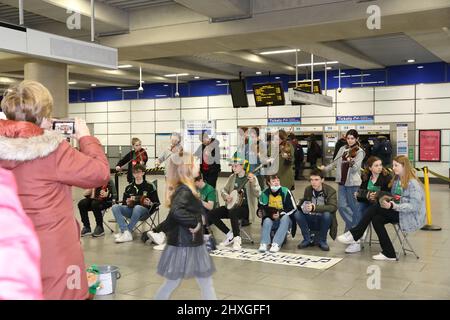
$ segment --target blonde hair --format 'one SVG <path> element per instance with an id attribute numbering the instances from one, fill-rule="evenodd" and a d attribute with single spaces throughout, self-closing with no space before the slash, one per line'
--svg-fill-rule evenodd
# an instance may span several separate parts
<path id="1" fill-rule="evenodd" d="M 408 158 L 408 157 L 401 155 L 396 157 L 392 160 L 402 165 L 404 170 L 404 173 L 402 177 L 400 177 L 401 186 L 404 190 L 405 189 L 407 188 L 410 180 L 414 179 L 418 181 L 420 183 L 415 170 Z M 395 174 L 388 187 L 392 187 L 397 177 Z"/>
<path id="2" fill-rule="evenodd" d="M 139 138 L 135 137 L 133 137 L 131 141 L 132 145 L 134 146 L 136 142 L 138 142 L 142 143 L 142 142 Z"/>
<path id="3" fill-rule="evenodd" d="M 31 122 L 37 125 L 41 125 L 43 118 L 51 118 L 51 115 L 53 107 L 53 98 L 47 88 L 40 83 L 35 81 L 25 80 L 16 85 L 10 87 L 6 92 L 1 103 L 1 107 L 8 120 L 24 121 Z"/>
<path id="4" fill-rule="evenodd" d="M 192 154 L 184 152 L 181 149 L 181 151 L 172 155 L 169 159 L 167 164 L 166 191 L 166 205 L 170 208 L 173 197 L 175 191 L 177 187 L 183 184 L 187 186 L 191 190 L 195 197 L 199 198 L 197 190 L 194 184 L 194 176 L 193 172 L 195 165 L 194 159 Z"/>

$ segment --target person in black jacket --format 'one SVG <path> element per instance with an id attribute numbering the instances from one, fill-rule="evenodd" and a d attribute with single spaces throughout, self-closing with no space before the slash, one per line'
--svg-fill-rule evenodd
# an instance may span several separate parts
<path id="1" fill-rule="evenodd" d="M 295 177 L 294 175 L 295 180 L 301 180 L 303 163 L 304 161 L 304 154 L 302 146 L 298 141 L 298 140 L 294 135 L 291 140 L 291 142 L 294 148 L 295 171 Z"/>
<path id="2" fill-rule="evenodd" d="M 132 241 L 133 239 L 132 232 L 137 222 L 145 215 L 150 215 L 157 210 L 156 209 L 159 204 L 159 200 L 156 188 L 153 184 L 149 183 L 143 179 L 145 172 L 145 166 L 138 164 L 133 167 L 134 182 L 127 186 L 123 195 L 123 199 L 122 204 L 117 204 L 112 207 L 112 211 L 120 229 L 120 233 L 115 236 L 117 243 Z M 129 225 L 126 221 L 125 217 L 130 219 Z"/>
<path id="3" fill-rule="evenodd" d="M 107 185 L 102 186 L 94 189 L 87 189 L 84 195 L 86 197 L 78 202 L 78 206 L 81 218 L 83 224 L 83 228 L 81 232 L 82 237 L 92 234 L 93 237 L 99 237 L 104 235 L 103 220 L 102 210 L 111 207 L 116 196 L 116 188 L 113 180 L 111 178 Z M 88 211 L 93 211 L 95 217 L 96 223 L 96 227 L 93 234 L 91 231 L 90 223 L 88 215 Z"/>
<path id="4" fill-rule="evenodd" d="M 334 152 L 333 155 L 333 160 L 336 159 L 336 156 L 341 147 L 347 145 L 346 136 L 344 132 L 341 136 L 341 137 L 337 142 L 335 146 Z"/>
<path id="5" fill-rule="evenodd" d="M 392 151 L 392 145 L 390 141 L 384 136 L 379 136 L 376 141 L 373 147 L 372 152 L 373 155 L 376 156 L 381 159 L 384 167 L 387 167 L 391 165 Z"/>
<path id="6" fill-rule="evenodd" d="M 322 157 L 322 150 L 318 143 L 317 143 L 316 139 L 314 135 L 310 135 L 310 144 L 307 153 L 307 160 L 310 164 L 311 169 L 312 168 L 316 168 L 317 162 L 318 159 Z"/>
<path id="7" fill-rule="evenodd" d="M 133 180 L 133 168 L 138 164 L 145 166 L 148 160 L 148 156 L 146 152 L 142 147 L 142 141 L 138 138 L 132 138 L 132 145 L 133 149 L 118 162 L 116 166 L 116 171 L 119 172 L 121 171 L 123 166 L 128 165 L 127 180 L 130 184 Z"/>
<path id="8" fill-rule="evenodd" d="M 372 206 L 377 205 L 378 201 L 377 196 L 377 192 L 390 192 L 389 184 L 392 178 L 388 171 L 383 167 L 382 160 L 376 156 L 372 156 L 367 159 L 366 167 L 362 175 L 362 182 L 357 194 L 355 195 L 359 203 L 360 213 L 359 212 L 361 218 L 364 216 L 366 211 Z M 359 240 L 346 248 L 345 253 L 355 253 L 361 251 L 361 244 Z M 365 237 L 363 235 L 362 240 L 363 241 Z"/>
<path id="9" fill-rule="evenodd" d="M 181 283 L 182 279 L 195 277 L 204 299 L 217 300 L 213 284 L 212 275 L 215 269 L 204 242 L 202 223 L 202 215 L 203 207 L 194 183 L 194 171 L 196 171 L 192 155 L 181 152 L 177 158 L 173 156 L 169 159 L 167 180 L 166 201 L 170 209 L 164 224 L 167 240 L 167 244 L 161 256 L 156 272 L 167 279 L 155 295 L 156 300 L 168 300 L 172 293 Z"/>
<path id="10" fill-rule="evenodd" d="M 210 185 L 215 188 L 218 177 L 221 170 L 220 160 L 221 160 L 220 154 L 219 141 L 214 138 L 210 137 L 206 131 L 203 131 L 199 136 L 199 138 L 202 143 L 193 155 L 200 159 L 200 170 L 202 174 L 205 181 Z"/>

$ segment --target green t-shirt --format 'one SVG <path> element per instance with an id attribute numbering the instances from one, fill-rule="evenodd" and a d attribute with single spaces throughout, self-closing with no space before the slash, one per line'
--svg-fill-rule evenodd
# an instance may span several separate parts
<path id="1" fill-rule="evenodd" d="M 201 189 L 198 191 L 200 192 L 201 200 L 205 202 L 213 201 L 214 203 L 217 201 L 216 196 L 216 190 L 210 185 L 206 183 L 205 182 L 205 186 Z"/>
<path id="2" fill-rule="evenodd" d="M 244 182 L 248 180 L 248 176 L 246 175 L 241 178 L 237 176 L 236 175 L 234 187 L 235 190 L 239 188 Z M 248 205 L 247 198 L 246 189 L 244 186 L 243 191 L 244 193 L 243 204 L 241 205 L 246 206 Z"/>
<path id="3" fill-rule="evenodd" d="M 376 192 L 380 191 L 381 188 L 380 187 L 375 185 L 372 181 L 371 178 L 368 183 L 367 190 L 371 192 Z"/>

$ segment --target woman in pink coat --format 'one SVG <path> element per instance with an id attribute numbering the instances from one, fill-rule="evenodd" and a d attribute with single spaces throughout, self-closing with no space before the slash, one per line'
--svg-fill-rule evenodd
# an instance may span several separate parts
<path id="1" fill-rule="evenodd" d="M 79 143 L 80 152 L 72 148 L 63 136 L 47 129 L 50 125 L 53 100 L 48 90 L 39 83 L 32 81 L 24 81 L 9 89 L 3 99 L 1 105 L 3 111 L 9 120 L 0 120 L 0 166 L 10 170 L 14 173 L 18 187 L 18 194 L 24 210 L 33 223 L 39 239 L 41 250 L 41 273 L 44 299 L 88 299 L 88 289 L 84 259 L 81 246 L 79 225 L 74 216 L 71 186 L 86 188 L 94 188 L 109 182 L 109 166 L 102 147 L 98 140 L 91 136 L 84 121 L 77 119 L 75 126 L 75 138 Z"/>
<path id="2" fill-rule="evenodd" d="M 32 223 L 23 211 L 17 195 L 17 189 L 13 174 L 6 170 L 0 168 L 0 213 L 0 300 L 4 299 L 9 300 L 27 300 L 42 299 L 42 289 L 40 271 L 40 251 L 38 239 L 33 227 Z"/>

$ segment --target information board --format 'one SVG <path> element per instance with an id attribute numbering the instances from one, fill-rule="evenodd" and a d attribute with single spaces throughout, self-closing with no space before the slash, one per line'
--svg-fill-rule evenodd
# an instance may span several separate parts
<path id="1" fill-rule="evenodd" d="M 284 90 L 281 83 L 267 83 L 263 84 L 254 84 L 253 89 L 255 100 L 256 106 L 259 107 L 266 106 L 270 106 L 285 105 L 285 101 Z"/>

